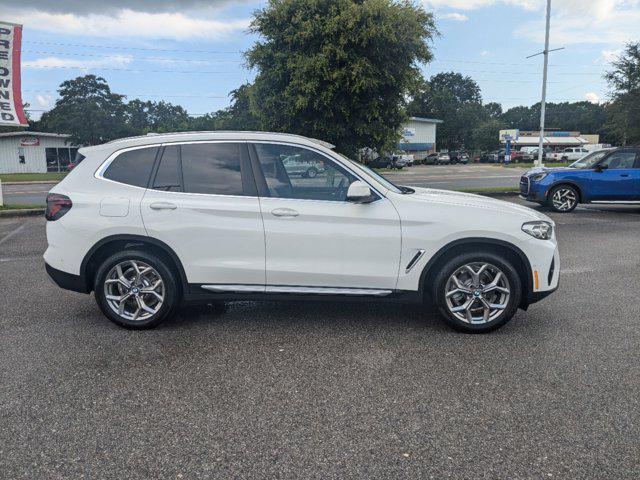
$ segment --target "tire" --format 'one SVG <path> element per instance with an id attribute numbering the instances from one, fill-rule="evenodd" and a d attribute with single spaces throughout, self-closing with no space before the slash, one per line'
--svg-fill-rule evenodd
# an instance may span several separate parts
<path id="1" fill-rule="evenodd" d="M 315 168 L 312 167 L 307 170 L 306 175 L 309 178 L 314 178 L 316 177 L 318 172 L 317 171 Z"/>
<path id="2" fill-rule="evenodd" d="M 130 329 L 147 329 L 155 327 L 172 314 L 179 302 L 181 294 L 177 276 L 166 261 L 153 254 L 137 250 L 130 250 L 116 253 L 104 260 L 98 269 L 95 278 L 94 287 L 96 302 L 104 315 L 119 326 Z M 117 301 L 117 296 L 126 297 L 124 301 Z"/>
<path id="3" fill-rule="evenodd" d="M 553 187 L 550 191 L 547 197 L 547 205 L 554 211 L 560 213 L 569 213 L 575 209 L 579 202 L 579 194 L 575 187 L 565 184 Z"/>
<path id="4" fill-rule="evenodd" d="M 519 274 L 509 259 L 489 251 L 477 251 L 460 253 L 445 263 L 437 274 L 433 286 L 432 297 L 442 320 L 453 329 L 466 333 L 487 333 L 495 330 L 506 324 L 516 312 L 522 296 L 522 284 Z M 471 268 L 478 277 L 473 277 L 467 267 Z M 458 281 L 458 287 L 453 279 L 454 274 Z M 498 278 L 494 288 L 490 284 Z M 460 290 L 456 293 L 451 293 L 455 290 Z"/>

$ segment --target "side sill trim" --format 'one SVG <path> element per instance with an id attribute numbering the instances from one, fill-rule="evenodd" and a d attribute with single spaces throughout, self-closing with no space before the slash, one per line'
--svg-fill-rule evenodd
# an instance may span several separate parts
<path id="1" fill-rule="evenodd" d="M 217 284 L 215 285 L 202 285 L 201 288 L 215 292 L 261 293 L 313 294 L 328 295 L 344 295 L 367 296 L 386 296 L 392 294 L 393 290 L 381 289 L 353 288 L 321 287 L 289 286 L 283 286 L 269 285 L 265 286 L 259 285 L 227 285 Z"/>

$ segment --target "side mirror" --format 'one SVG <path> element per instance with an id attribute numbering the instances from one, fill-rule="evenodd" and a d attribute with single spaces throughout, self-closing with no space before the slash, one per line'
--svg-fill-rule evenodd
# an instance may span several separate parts
<path id="1" fill-rule="evenodd" d="M 351 183 L 348 189 L 346 200 L 355 203 L 368 203 L 372 202 L 374 198 L 371 190 L 369 186 L 365 182 L 357 180 Z"/>

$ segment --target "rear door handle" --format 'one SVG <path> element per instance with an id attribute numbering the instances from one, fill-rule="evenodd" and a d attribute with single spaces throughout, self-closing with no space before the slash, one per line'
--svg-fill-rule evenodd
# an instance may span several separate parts
<path id="1" fill-rule="evenodd" d="M 296 217 L 300 214 L 298 212 L 292 209 L 286 208 L 277 208 L 271 211 L 271 212 L 273 216 L 280 217 Z"/>
<path id="2" fill-rule="evenodd" d="M 174 210 L 178 207 L 174 204 L 166 202 L 155 202 L 150 204 L 150 208 L 154 210 Z"/>
<path id="3" fill-rule="evenodd" d="M 620 174 L 621 177 L 629 177 L 629 174 Z"/>

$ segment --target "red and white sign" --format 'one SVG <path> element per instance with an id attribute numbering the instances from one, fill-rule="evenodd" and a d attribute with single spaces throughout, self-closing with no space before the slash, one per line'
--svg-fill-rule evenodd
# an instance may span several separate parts
<path id="1" fill-rule="evenodd" d="M 0 125 L 23 126 L 27 126 L 28 124 L 23 108 L 21 94 L 20 60 L 21 48 L 22 26 L 10 23 L 0 21 Z"/>
<path id="2" fill-rule="evenodd" d="M 20 140 L 20 146 L 39 146 L 40 142 L 38 137 L 22 137 Z"/>

